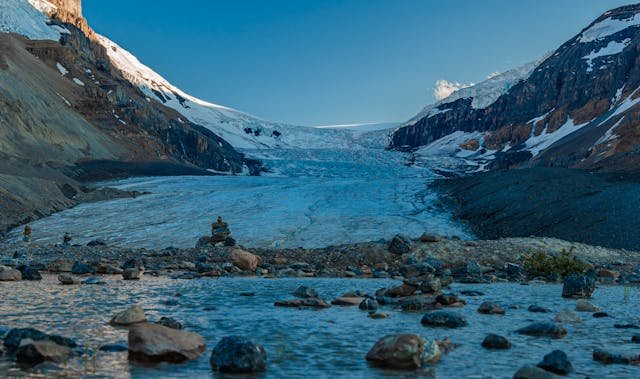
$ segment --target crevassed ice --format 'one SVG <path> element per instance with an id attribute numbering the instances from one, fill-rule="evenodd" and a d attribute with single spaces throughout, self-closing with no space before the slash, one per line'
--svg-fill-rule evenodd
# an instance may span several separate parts
<path id="1" fill-rule="evenodd" d="M 579 38 L 579 42 L 586 43 L 601 39 L 619 32 L 629 27 L 640 25 L 640 19 L 637 14 L 629 18 L 621 20 L 610 17 L 602 21 L 596 23 L 584 31 Z"/>

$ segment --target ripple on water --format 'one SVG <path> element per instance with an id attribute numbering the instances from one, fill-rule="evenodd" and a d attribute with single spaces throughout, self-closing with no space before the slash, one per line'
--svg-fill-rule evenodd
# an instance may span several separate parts
<path id="1" fill-rule="evenodd" d="M 416 333 L 428 338 L 449 338 L 462 345 L 435 366 L 438 377 L 508 378 L 522 365 L 538 363 L 544 355 L 557 348 L 566 352 L 580 376 L 630 378 L 640 377 L 640 368 L 633 366 L 604 366 L 591 359 L 592 349 L 602 347 L 622 352 L 640 353 L 638 347 L 629 342 L 634 331 L 615 329 L 613 323 L 638 322 L 637 306 L 640 296 L 636 290 L 626 302 L 622 287 L 605 287 L 597 289 L 593 301 L 613 317 L 595 319 L 588 313 L 580 313 L 584 323 L 566 325 L 570 335 L 562 340 L 538 339 L 514 334 L 515 330 L 533 321 L 550 320 L 554 314 L 529 313 L 526 308 L 533 303 L 543 305 L 557 311 L 574 306 L 576 302 L 560 298 L 561 287 L 557 285 L 539 285 L 523 286 L 512 284 L 472 285 L 454 285 L 453 290 L 478 289 L 486 294 L 480 297 L 464 297 L 469 305 L 453 311 L 462 313 L 470 323 L 468 327 L 457 329 L 436 329 L 420 326 L 421 313 L 404 313 L 385 308 L 392 315 L 387 319 L 373 320 L 355 307 L 334 307 L 319 311 L 273 307 L 274 300 L 287 298 L 301 284 L 314 287 L 324 299 L 331 299 L 349 290 L 360 289 L 372 293 L 379 288 L 396 284 L 391 280 L 335 279 L 266 279 L 228 278 L 185 281 L 146 277 L 137 282 L 108 279 L 107 286 L 58 286 L 54 276 L 46 275 L 42 282 L 1 283 L 0 321 L 7 327 L 31 327 L 75 338 L 81 345 L 96 348 L 103 344 L 126 340 L 127 330 L 109 326 L 108 321 L 115 312 L 134 303 L 142 305 L 151 321 L 167 315 L 182 321 L 187 329 L 201 333 L 207 342 L 207 352 L 199 360 L 182 365 L 163 364 L 153 367 L 129 365 L 126 353 L 99 353 L 95 374 L 116 377 L 168 377 L 191 378 L 212 376 L 207 359 L 211 349 L 223 336 L 236 334 L 248 336 L 265 346 L 268 357 L 268 369 L 265 378 L 296 377 L 326 377 L 381 378 L 398 374 L 369 367 L 363 357 L 379 337 L 396 333 Z M 489 332 L 504 335 L 512 341 L 513 348 L 506 351 L 487 351 L 479 345 Z M 496 301 L 507 309 L 506 316 L 478 314 L 476 310 L 482 301 Z M 7 359 L 0 360 L 0 376 L 19 374 Z M 82 370 L 84 363 L 75 361 L 69 367 Z M 242 296 L 241 292 L 255 292 L 255 297 Z"/>

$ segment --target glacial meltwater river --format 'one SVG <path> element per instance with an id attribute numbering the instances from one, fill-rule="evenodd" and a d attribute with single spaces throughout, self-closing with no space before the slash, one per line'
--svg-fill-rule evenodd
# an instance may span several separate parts
<path id="1" fill-rule="evenodd" d="M 99 352 L 95 360 L 76 358 L 67 363 L 65 376 L 49 373 L 47 377 L 132 378 L 213 378 L 226 377 L 211 372 L 208 361 L 212 348 L 226 335 L 244 335 L 265 346 L 267 356 L 267 372 L 258 378 L 366 378 L 415 377 L 416 373 L 402 373 L 370 367 L 364 357 L 378 339 L 388 334 L 415 333 L 427 338 L 449 339 L 461 345 L 434 366 L 436 378 L 510 378 L 520 366 L 539 363 L 543 356 L 556 349 L 565 351 L 575 370 L 570 378 L 640 378 L 640 366 L 606 365 L 592 361 L 592 351 L 597 348 L 628 354 L 640 354 L 640 345 L 630 343 L 631 336 L 640 331 L 633 329 L 615 329 L 614 324 L 638 323 L 639 291 L 633 288 L 625 300 L 624 287 L 598 287 L 592 301 L 611 316 L 595 319 L 591 313 L 580 313 L 582 323 L 563 325 L 569 332 L 565 338 L 557 340 L 519 335 L 513 331 L 534 321 L 552 320 L 555 313 L 567 308 L 575 309 L 575 301 L 562 298 L 560 285 L 542 285 L 494 284 L 486 285 L 452 284 L 452 291 L 475 290 L 483 292 L 484 296 L 474 297 L 462 296 L 469 304 L 452 310 L 466 316 L 469 326 L 457 329 L 426 328 L 419 323 L 424 312 L 403 312 L 387 306 L 380 310 L 390 314 L 387 319 L 372 319 L 356 307 L 333 307 L 322 310 L 303 310 L 273 307 L 273 301 L 292 298 L 291 293 L 300 285 L 314 287 L 322 298 L 329 300 L 349 290 L 362 290 L 371 294 L 378 288 L 398 285 L 398 281 L 379 279 L 222 278 L 218 279 L 177 280 L 145 276 L 139 281 L 124 281 L 117 277 L 105 277 L 106 285 L 59 286 L 54 275 L 47 275 L 39 282 L 0 283 L 0 327 L 31 327 L 73 338 L 89 352 L 106 343 L 126 342 L 127 329 L 107 325 L 113 313 L 139 303 L 153 322 L 163 316 L 172 317 L 182 322 L 186 330 L 198 332 L 205 338 L 207 350 L 197 361 L 176 365 L 143 366 L 127 362 L 127 352 L 113 353 Z M 480 346 L 487 332 L 506 336 L 514 345 L 509 350 L 489 351 Z M 0 358 L 0 377 L 24 377 L 34 374 L 16 368 L 11 358 Z M 508 311 L 504 316 L 478 314 L 477 309 L 482 301 L 496 301 Z M 531 313 L 526 309 L 533 303 L 550 308 L 554 313 Z M 254 297 L 241 296 L 242 292 L 254 292 Z"/>
<path id="2" fill-rule="evenodd" d="M 59 243 L 63 234 L 68 231 L 77 243 L 85 243 L 96 238 L 102 238 L 112 245 L 156 248 L 193 246 L 199 237 L 210 233 L 210 224 L 219 214 L 229 223 L 233 237 L 242 245 L 250 247 L 321 247 L 331 245 L 389 239 L 399 232 L 418 238 L 425 231 L 432 234 L 467 238 L 471 235 L 466 227 L 453 220 L 451 210 L 440 207 L 437 194 L 427 186 L 436 176 L 431 169 L 405 166 L 407 157 L 401 153 L 374 149 L 320 150 L 274 150 L 249 152 L 265 162 L 272 172 L 263 176 L 158 177 L 129 179 L 100 184 L 129 190 L 148 191 L 152 194 L 130 199 L 84 204 L 32 223 L 34 241 L 41 243 Z M 20 240 L 22 230 L 14 230 L 9 239 Z"/>

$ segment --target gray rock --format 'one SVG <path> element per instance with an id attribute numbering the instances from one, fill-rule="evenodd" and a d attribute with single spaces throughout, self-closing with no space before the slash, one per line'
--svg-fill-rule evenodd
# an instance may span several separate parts
<path id="1" fill-rule="evenodd" d="M 513 379 L 560 379 L 561 377 L 536 366 L 525 366 L 521 368 L 514 374 Z"/>
<path id="2" fill-rule="evenodd" d="M 536 313 L 550 313 L 551 311 L 551 309 L 544 307 L 536 305 L 531 305 L 528 307 L 528 311 Z"/>
<path id="3" fill-rule="evenodd" d="M 377 341 L 367 354 L 366 358 L 369 363 L 379 367 L 404 370 L 414 370 L 421 367 L 426 364 L 437 362 L 441 355 L 440 349 L 435 341 L 427 341 L 414 334 L 398 334 L 396 335 L 388 335 Z"/>
<path id="4" fill-rule="evenodd" d="M 499 305 L 493 302 L 490 302 L 486 301 L 488 302 L 483 302 L 479 307 L 477 311 L 482 314 L 496 314 L 503 315 L 506 313 L 504 309 Z"/>
<path id="5" fill-rule="evenodd" d="M 42 277 L 39 271 L 34 267 L 24 265 L 20 265 L 17 269 L 21 272 L 22 280 L 34 281 L 38 281 L 42 279 Z"/>
<path id="6" fill-rule="evenodd" d="M 568 331 L 561 326 L 551 322 L 535 322 L 527 326 L 517 330 L 516 332 L 520 334 L 536 337 L 547 337 L 551 338 L 558 339 L 565 337 Z"/>
<path id="7" fill-rule="evenodd" d="M 489 349 L 507 349 L 511 348 L 511 344 L 509 340 L 502 336 L 495 334 L 488 334 L 483 341 L 482 344 L 483 347 Z"/>
<path id="8" fill-rule="evenodd" d="M 555 350 L 550 353 L 544 356 L 543 361 L 538 364 L 537 366 L 547 371 L 552 372 L 556 374 L 565 375 L 570 373 L 574 371 L 573 367 L 567 356 L 563 351 L 559 350 Z"/>
<path id="9" fill-rule="evenodd" d="M 16 352 L 16 362 L 25 365 L 34 365 L 49 361 L 61 363 L 67 360 L 72 350 L 68 347 L 59 345 L 51 340 L 42 340 L 36 341 L 29 339 L 24 339 L 21 343 Z"/>
<path id="10" fill-rule="evenodd" d="M 374 311 L 378 309 L 378 304 L 376 300 L 374 299 L 369 298 L 365 298 L 359 305 L 359 309 L 362 310 L 370 311 Z"/>
<path id="11" fill-rule="evenodd" d="M 58 276 L 58 281 L 63 285 L 72 285 L 77 284 L 79 283 L 77 279 L 72 276 L 68 274 L 62 274 Z"/>
<path id="12" fill-rule="evenodd" d="M 197 359 L 205 350 L 205 343 L 203 338 L 199 334 L 170 328 L 161 325 L 148 323 L 134 325 L 129 331 L 128 339 L 129 359 L 146 362 L 165 362 L 180 363 L 189 360 Z"/>
<path id="13" fill-rule="evenodd" d="M 389 244 L 388 249 L 391 253 L 400 255 L 405 254 L 410 252 L 413 244 L 410 238 L 405 235 L 399 234 L 394 236 Z"/>
<path id="14" fill-rule="evenodd" d="M 575 274 L 571 274 L 565 279 L 562 293 L 562 297 L 569 298 L 582 298 L 591 297 L 591 296 L 595 290 L 596 281 L 594 277 L 583 275 Z"/>
<path id="15" fill-rule="evenodd" d="M 94 274 L 95 270 L 82 262 L 76 261 L 73 265 L 71 271 L 73 274 L 77 275 L 81 275 Z"/>
<path id="16" fill-rule="evenodd" d="M 466 320 L 463 316 L 453 312 L 440 310 L 429 312 L 424 315 L 421 321 L 422 324 L 426 326 L 449 328 L 457 328 L 467 326 L 468 324 Z"/>
<path id="17" fill-rule="evenodd" d="M 318 297 L 318 294 L 316 290 L 312 288 L 305 286 L 300 286 L 293 292 L 293 296 L 300 298 L 314 298 Z"/>
<path id="18" fill-rule="evenodd" d="M 264 372 L 266 369 L 266 353 L 263 347 L 244 337 L 236 336 L 229 336 L 222 339 L 214 348 L 211 354 L 210 360 L 210 364 L 213 370 L 228 373 L 247 373 Z"/>
<path id="19" fill-rule="evenodd" d="M 123 352 L 128 351 L 128 347 L 126 343 L 113 343 L 111 344 L 107 344 L 100 347 L 99 350 L 105 352 Z"/>

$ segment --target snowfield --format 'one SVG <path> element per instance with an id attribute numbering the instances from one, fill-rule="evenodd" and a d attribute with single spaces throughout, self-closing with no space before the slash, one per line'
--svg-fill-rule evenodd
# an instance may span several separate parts
<path id="1" fill-rule="evenodd" d="M 54 40 L 56 41 L 60 39 L 61 28 L 47 25 L 48 18 L 42 13 L 56 8 L 55 6 L 43 0 L 0 0 L 0 32 L 19 34 L 33 40 Z"/>

